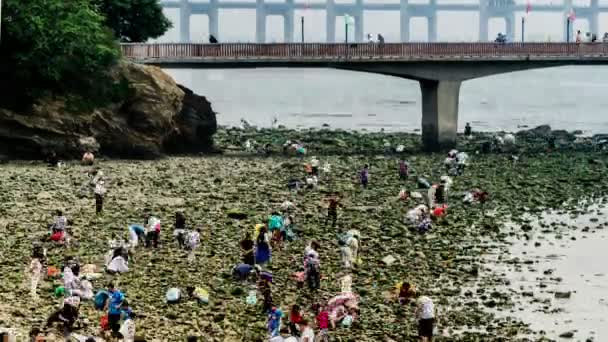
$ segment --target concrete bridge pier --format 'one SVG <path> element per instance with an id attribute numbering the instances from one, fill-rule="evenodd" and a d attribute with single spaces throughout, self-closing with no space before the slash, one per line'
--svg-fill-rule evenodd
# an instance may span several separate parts
<path id="1" fill-rule="evenodd" d="M 354 16 L 355 24 L 355 35 L 354 40 L 359 43 L 364 42 L 364 28 L 363 19 L 363 15 L 362 13 Z"/>
<path id="2" fill-rule="evenodd" d="M 289 8 L 283 17 L 284 31 L 284 42 L 290 43 L 293 42 L 294 38 L 294 24 L 295 26 L 294 18 L 294 14 L 293 7 Z"/>
<path id="3" fill-rule="evenodd" d="M 599 0 L 591 0 L 588 20 L 589 22 L 589 32 L 597 34 L 598 39 L 601 39 L 601 35 L 599 31 L 599 10 L 598 8 L 599 4 Z"/>
<path id="4" fill-rule="evenodd" d="M 256 43 L 266 43 L 266 9 L 264 4 L 264 0 L 257 0 L 256 3 Z"/>
<path id="5" fill-rule="evenodd" d="M 479 22 L 479 41 L 482 42 L 487 42 L 489 39 L 488 27 L 489 25 L 489 18 L 487 8 L 487 3 L 483 1 L 480 1 Z"/>
<path id="6" fill-rule="evenodd" d="M 188 0 L 181 0 L 180 3 L 180 43 L 190 43 L 190 27 L 191 9 Z"/>
<path id="7" fill-rule="evenodd" d="M 215 38 L 219 40 L 220 39 L 219 34 L 219 17 L 218 4 L 218 0 L 211 0 L 210 3 L 210 8 L 208 14 L 209 24 L 208 22 L 209 28 L 209 34 L 214 36 Z"/>
<path id="8" fill-rule="evenodd" d="M 356 0 L 355 4 L 353 7 L 353 11 L 352 15 L 353 15 L 355 22 L 355 38 L 354 36 L 356 42 L 364 42 L 366 37 L 364 37 L 364 7 L 363 0 Z M 374 32 L 369 32 L 374 35 Z"/>
<path id="9" fill-rule="evenodd" d="M 326 3 L 326 43 L 335 43 L 336 41 L 335 29 L 336 25 L 336 19 L 335 0 L 327 0 Z"/>
<path id="10" fill-rule="evenodd" d="M 504 17 L 506 29 L 506 33 L 505 33 L 509 42 L 515 42 L 515 28 L 516 22 L 514 13 L 509 13 L 511 14 L 508 14 Z"/>
<path id="11" fill-rule="evenodd" d="M 436 42 L 437 40 L 437 18 L 436 13 L 432 15 L 427 17 L 428 33 L 428 41 L 431 42 Z"/>
<path id="12" fill-rule="evenodd" d="M 422 96 L 422 140 L 424 148 L 429 151 L 437 151 L 455 146 L 457 135 L 459 96 L 461 81 L 449 80 L 419 80 Z"/>
<path id="13" fill-rule="evenodd" d="M 408 14 L 408 0 L 400 0 L 400 36 L 401 42 L 410 42 L 410 18 Z"/>

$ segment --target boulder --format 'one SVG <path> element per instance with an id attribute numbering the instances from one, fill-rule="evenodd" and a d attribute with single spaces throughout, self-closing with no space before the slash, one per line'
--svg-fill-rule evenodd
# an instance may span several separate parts
<path id="1" fill-rule="evenodd" d="M 196 95 L 189 89 L 183 86 L 177 85 L 184 93 L 184 97 L 182 101 L 182 109 L 175 118 L 176 128 L 168 140 L 165 145 L 167 151 L 173 153 L 207 152 L 213 145 L 212 137 L 217 132 L 217 123 L 215 113 L 212 109 L 210 102 L 203 96 Z"/>
<path id="2" fill-rule="evenodd" d="M 98 108 L 80 111 L 70 107 L 68 99 L 59 97 L 42 98 L 28 109 L 18 112 L 0 108 L 0 154 L 11 158 L 26 159 L 40 159 L 52 150 L 61 158 L 80 158 L 83 151 L 88 150 L 114 157 L 137 158 L 157 158 L 165 153 L 182 152 L 201 152 L 208 151 L 212 145 L 212 138 L 217 126 L 215 115 L 209 103 L 206 99 L 179 85 L 158 67 L 146 66 L 124 61 L 117 65 L 111 74 L 117 82 L 125 80 L 128 84 L 128 96 L 118 102 L 112 102 Z"/>

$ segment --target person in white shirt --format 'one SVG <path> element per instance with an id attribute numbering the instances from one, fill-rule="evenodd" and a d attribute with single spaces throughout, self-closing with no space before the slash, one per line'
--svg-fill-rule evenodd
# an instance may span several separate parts
<path id="1" fill-rule="evenodd" d="M 104 185 L 105 184 L 104 180 L 100 178 L 95 183 L 95 187 L 94 194 L 95 192 L 96 213 L 99 214 L 102 212 L 103 208 L 103 202 L 106 191 L 106 189 Z"/>
<path id="2" fill-rule="evenodd" d="M 309 325 L 308 320 L 305 318 L 300 321 L 299 326 L 300 326 L 301 334 L 300 342 L 314 342 L 315 340 L 315 335 L 313 330 Z"/>
<path id="3" fill-rule="evenodd" d="M 433 302 L 430 298 L 426 296 L 421 296 L 418 300 L 416 311 L 416 315 L 418 319 L 418 334 L 421 342 L 431 342 L 433 337 L 433 333 L 435 321 L 435 308 Z"/>
<path id="4" fill-rule="evenodd" d="M 200 228 L 196 228 L 195 230 L 189 232 L 187 238 L 186 244 L 186 248 L 188 251 L 188 261 L 191 262 L 195 260 L 195 251 L 198 246 L 199 246 L 200 242 L 200 234 L 201 230 Z"/>
<path id="5" fill-rule="evenodd" d="M 161 220 L 155 217 L 150 214 L 146 214 L 145 219 L 146 225 L 145 223 L 146 239 L 146 247 L 152 247 L 157 248 L 158 244 L 161 227 Z"/>

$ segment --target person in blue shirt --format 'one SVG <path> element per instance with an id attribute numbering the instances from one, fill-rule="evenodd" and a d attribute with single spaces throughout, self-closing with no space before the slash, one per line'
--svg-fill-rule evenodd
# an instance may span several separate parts
<path id="1" fill-rule="evenodd" d="M 108 320 L 109 326 L 112 332 L 113 336 L 117 335 L 120 329 L 120 323 L 122 311 L 123 302 L 125 301 L 125 296 L 122 292 L 115 288 L 111 282 L 108 287 L 109 298 L 108 301 Z"/>

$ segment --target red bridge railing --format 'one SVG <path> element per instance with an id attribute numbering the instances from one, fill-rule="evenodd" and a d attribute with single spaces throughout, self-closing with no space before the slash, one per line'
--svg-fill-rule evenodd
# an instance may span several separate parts
<path id="1" fill-rule="evenodd" d="M 183 44 L 163 43 L 153 44 L 121 44 L 122 52 L 125 57 L 137 59 L 253 59 L 303 60 L 364 59 L 413 59 L 440 58 L 455 59 L 478 58 L 494 58 L 509 57 L 513 58 L 530 57 L 565 58 L 588 57 L 608 57 L 608 44 L 602 43 L 509 43 L 505 44 L 493 43 L 395 43 L 377 44 L 311 43 L 256 44 L 251 43 L 201 44 Z"/>

